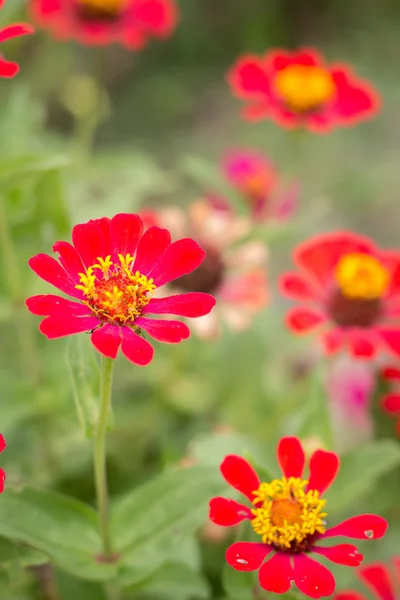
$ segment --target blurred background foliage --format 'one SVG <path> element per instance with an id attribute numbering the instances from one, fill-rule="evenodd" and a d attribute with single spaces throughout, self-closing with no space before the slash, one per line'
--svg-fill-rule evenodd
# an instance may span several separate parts
<path id="1" fill-rule="evenodd" d="M 331 520 L 374 510 L 388 517 L 392 526 L 386 539 L 362 550 L 366 557 L 386 560 L 399 549 L 400 517 L 398 505 L 400 450 L 393 434 L 393 424 L 376 409 L 376 439 L 346 450 L 344 440 L 352 423 L 340 423 L 333 436 L 321 369 L 314 369 L 316 350 L 311 339 L 296 339 L 283 328 L 283 303 L 275 289 L 276 276 L 290 264 L 291 248 L 310 234 L 345 226 L 371 235 L 385 245 L 398 245 L 399 187 L 398 149 L 400 132 L 398 70 L 400 11 L 396 0 L 335 1 L 315 0 L 180 0 L 182 18 L 174 37 L 136 54 L 115 47 L 96 49 L 55 42 L 39 30 L 33 38 L 8 44 L 7 56 L 21 62 L 21 74 L 0 84 L 0 164 L 2 267 L 0 271 L 0 362 L 1 428 L 9 447 L 1 458 L 11 492 L 0 500 L 0 597 L 13 600 L 42 599 L 103 600 L 104 592 L 99 582 L 80 580 L 80 558 L 88 548 L 74 549 L 74 537 L 86 537 L 82 503 L 68 508 L 43 499 L 36 490 L 18 497 L 21 484 L 32 483 L 94 505 L 91 446 L 80 425 L 76 407 L 89 433 L 97 398 L 95 359 L 87 336 L 49 342 L 37 332 L 38 320 L 25 312 L 24 297 L 50 290 L 26 267 L 29 256 L 49 249 L 56 239 L 69 239 L 72 224 L 122 211 L 135 211 L 145 206 L 185 205 L 211 188 L 224 189 L 218 162 L 229 147 L 254 147 L 272 157 L 286 178 L 300 177 L 302 189 L 299 211 L 285 229 L 268 231 L 272 303 L 256 320 L 251 330 L 238 334 L 227 331 L 215 342 L 203 342 L 194 337 L 177 347 L 158 345 L 154 362 L 144 370 L 118 360 L 114 391 L 114 427 L 109 436 L 108 470 L 111 495 L 116 501 L 126 493 L 166 470 L 179 473 L 182 489 L 192 488 L 186 508 L 169 523 L 169 535 L 148 531 L 142 540 L 133 538 L 138 525 L 174 502 L 173 490 L 154 487 L 152 507 L 140 506 L 144 516 L 122 511 L 120 528 L 132 531 L 131 549 L 120 577 L 126 587 L 126 598 L 251 600 L 254 581 L 251 574 L 238 574 L 224 566 L 224 551 L 231 537 L 207 526 L 207 497 L 226 490 L 217 473 L 220 460 L 228 452 L 244 453 L 265 469 L 277 472 L 274 449 L 280 435 L 293 433 L 343 452 L 343 469 L 328 499 Z M 333 61 L 349 61 L 361 76 L 371 79 L 384 97 L 384 111 L 372 122 L 324 136 L 306 136 L 298 147 L 292 136 L 270 123 L 246 124 L 240 121 L 238 103 L 232 98 L 224 79 L 227 70 L 242 52 L 261 53 L 274 46 L 292 47 L 315 44 Z M 4 23 L 26 18 L 26 0 L 8 0 L 1 14 Z M 353 570 L 335 567 L 339 587 L 355 586 Z M 28 520 L 53 533 L 53 540 L 32 540 Z M 183 462 L 214 473 L 205 492 L 201 472 L 176 467 Z M 76 564 L 60 550 L 61 539 L 68 549 L 69 537 Z M 54 557 L 55 568 L 49 568 L 47 555 Z M 97 573 L 85 579 L 102 579 Z"/>

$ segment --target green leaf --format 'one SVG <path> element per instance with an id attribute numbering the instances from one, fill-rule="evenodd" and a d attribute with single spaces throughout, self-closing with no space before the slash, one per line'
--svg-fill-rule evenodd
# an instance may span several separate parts
<path id="1" fill-rule="evenodd" d="M 115 546 L 121 554 L 121 565 L 119 577 L 121 584 L 128 585 L 141 581 L 173 556 L 181 562 L 188 562 L 185 550 L 185 540 L 208 519 L 208 502 L 212 497 L 221 494 L 226 485 L 217 469 L 198 466 L 188 469 L 169 470 L 126 496 L 113 508 L 111 526 Z"/>
<path id="2" fill-rule="evenodd" d="M 45 157 L 31 156 L 26 156 L 3 161 L 0 167 L 0 190 L 6 190 L 15 186 L 19 186 L 25 181 L 38 176 L 44 173 L 67 166 L 69 161 L 66 157 L 58 156 Z"/>
<path id="3" fill-rule="evenodd" d="M 319 367 L 313 369 L 310 375 L 308 383 L 309 384 L 308 391 L 303 401 L 303 407 L 299 412 L 297 416 L 300 421 L 298 429 L 298 436 L 301 438 L 314 437 L 316 436 L 322 439 L 328 448 L 332 446 L 332 431 L 330 413 L 329 415 L 327 396 L 324 383 L 326 378 L 324 372 L 324 366 L 322 363 Z"/>
<path id="4" fill-rule="evenodd" d="M 67 349 L 67 361 L 70 377 L 73 395 L 79 420 L 85 434 L 88 438 L 93 436 L 98 413 L 99 368 L 95 358 L 89 340 L 89 336 L 71 336 Z"/>
<path id="5" fill-rule="evenodd" d="M 49 223 L 54 227 L 54 233 L 60 236 L 69 231 L 70 227 L 69 219 L 66 210 L 66 200 L 64 193 L 60 170 L 54 169 L 48 171 L 41 176 L 35 187 L 34 195 L 36 199 L 35 216 L 37 220 L 42 226 Z"/>
<path id="6" fill-rule="evenodd" d="M 30 547 L 5 538 L 0 538 L 0 562 L 2 566 L 9 566 L 13 564 L 17 564 L 21 567 L 36 566 L 45 564 L 49 561 L 49 557 L 41 552 Z"/>
<path id="7" fill-rule="evenodd" d="M 59 494 L 32 487 L 27 486 L 20 489 L 6 489 L 1 498 L 0 523 L 0 535 L 10 539 L 26 543 L 49 556 L 55 563 L 67 571 L 81 578 L 96 581 L 106 580 L 115 576 L 116 569 L 115 565 L 101 563 L 95 558 L 101 553 L 101 543 L 97 528 L 97 520 L 95 511 L 90 507 L 80 502 Z"/>
<path id="8" fill-rule="evenodd" d="M 372 442 L 349 452 L 341 458 L 341 466 L 336 480 L 326 495 L 328 502 L 328 509 L 329 513 L 343 511 L 354 504 L 356 499 L 360 499 L 373 488 L 380 477 L 400 466 L 400 445 L 393 440 L 381 440 Z"/>
<path id="9" fill-rule="evenodd" d="M 174 564 L 167 564 L 158 569 L 152 576 L 138 586 L 135 586 L 135 596 L 136 600 L 165 600 L 189 600 L 187 599 L 199 600 L 208 598 L 210 593 L 206 581 L 199 574 L 185 566 Z"/>

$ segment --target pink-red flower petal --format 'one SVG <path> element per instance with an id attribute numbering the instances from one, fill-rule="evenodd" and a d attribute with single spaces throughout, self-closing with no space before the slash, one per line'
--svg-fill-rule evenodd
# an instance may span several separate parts
<path id="1" fill-rule="evenodd" d="M 138 271 L 147 276 L 158 262 L 160 258 L 171 243 L 171 237 L 169 231 L 156 226 L 152 226 L 144 233 L 138 245 L 136 257 L 133 268 L 134 272 Z"/>
<path id="2" fill-rule="evenodd" d="M 227 455 L 220 466 L 221 473 L 228 484 L 239 491 L 251 501 L 255 498 L 252 492 L 256 491 L 260 485 L 260 481 L 255 471 L 247 461 L 241 457 L 236 455 Z"/>
<path id="3" fill-rule="evenodd" d="M 178 343 L 190 337 L 190 331 L 186 324 L 179 321 L 171 320 L 158 320 L 139 317 L 135 320 L 135 324 L 139 327 L 144 330 L 156 340 L 167 343 Z"/>
<path id="4" fill-rule="evenodd" d="M 82 298 L 82 292 L 76 289 L 75 283 L 58 262 L 53 258 L 45 254 L 39 254 L 29 259 L 29 265 L 34 272 L 45 281 L 51 284 L 63 292 L 77 298 Z"/>
<path id="5" fill-rule="evenodd" d="M 215 497 L 210 502 L 210 507 L 209 516 L 211 520 L 218 525 L 223 526 L 232 526 L 236 525 L 245 519 L 252 519 L 253 517 L 250 509 L 244 505 L 233 500 L 221 497 Z"/>
<path id="6" fill-rule="evenodd" d="M 97 220 L 90 220 L 89 222 L 77 225 L 73 228 L 72 235 L 73 244 L 78 252 L 86 268 L 88 268 L 98 262 L 98 257 L 106 258 L 105 257 L 111 254 L 111 248 L 106 248 L 105 241 L 102 228 Z"/>
<path id="7" fill-rule="evenodd" d="M 310 474 L 308 488 L 310 490 L 317 490 L 322 495 L 335 479 L 339 469 L 339 457 L 335 453 L 322 450 L 316 450 L 311 457 L 310 462 Z"/>
<path id="8" fill-rule="evenodd" d="M 36 315 L 51 316 L 89 316 L 91 313 L 87 305 L 71 301 L 60 296 L 48 294 L 50 295 L 39 295 L 31 297 L 26 300 L 26 305 L 31 313 Z"/>
<path id="9" fill-rule="evenodd" d="M 6 442 L 4 437 L 3 434 L 0 434 L 0 453 L 3 452 L 6 447 Z"/>
<path id="10" fill-rule="evenodd" d="M 322 324 L 326 322 L 326 317 L 321 313 L 310 308 L 302 307 L 296 307 L 287 312 L 285 320 L 287 325 L 293 332 L 298 333 L 307 332 L 314 329 Z"/>
<path id="11" fill-rule="evenodd" d="M 138 244 L 138 243 L 143 231 L 143 224 L 139 216 L 135 214 L 120 213 L 111 218 L 111 234 L 113 245 L 113 256 L 117 259 L 119 253 L 123 256 L 129 254 L 134 257 Z"/>
<path id="12" fill-rule="evenodd" d="M 285 437 L 280 440 L 277 449 L 277 456 L 280 467 L 285 477 L 289 478 L 290 477 L 301 478 L 303 473 L 305 462 L 305 455 L 299 439 L 295 437 Z"/>
<path id="13" fill-rule="evenodd" d="M 40 324 L 40 331 L 50 339 L 53 339 L 79 333 L 91 331 L 100 323 L 96 317 L 85 317 L 67 316 L 66 318 L 59 314 L 58 315 L 46 317 Z"/>
<path id="14" fill-rule="evenodd" d="M 341 544 L 331 547 L 323 547 L 313 546 L 312 551 L 325 557 L 335 563 L 347 566 L 356 567 L 360 565 L 363 560 L 363 555 L 360 554 L 356 546 L 349 544 Z"/>
<path id="15" fill-rule="evenodd" d="M 331 572 L 324 566 L 305 554 L 302 553 L 293 555 L 294 565 L 294 579 L 295 583 L 301 592 L 307 596 L 316 599 L 331 595 L 335 589 L 335 580 Z"/>
<path id="16" fill-rule="evenodd" d="M 113 359 L 117 358 L 118 350 L 122 342 L 121 327 L 106 324 L 106 325 L 94 330 L 91 336 L 91 341 L 94 346 L 100 353 L 109 358 Z"/>
<path id="17" fill-rule="evenodd" d="M 216 302 L 215 298 L 209 294 L 200 292 L 190 292 L 159 299 L 153 297 L 145 309 L 144 314 L 171 314 L 194 318 L 208 314 L 212 309 Z"/>
<path id="18" fill-rule="evenodd" d="M 272 546 L 263 543 L 247 542 L 237 542 L 228 547 L 225 555 L 227 563 L 237 571 L 243 571 L 247 572 L 257 570 L 261 565 L 265 559 L 273 550 Z"/>
<path id="19" fill-rule="evenodd" d="M 357 329 L 353 329 L 347 333 L 348 340 L 352 354 L 356 357 L 361 358 L 372 358 L 376 353 L 376 344 L 373 339 L 371 339 L 370 331 L 365 331 Z"/>
<path id="20" fill-rule="evenodd" d="M 397 394 L 390 394 L 385 397 L 382 401 L 382 406 L 386 412 L 395 414 L 399 412 L 400 412 L 400 395 L 399 393 Z"/>
<path id="21" fill-rule="evenodd" d="M 1 494 L 4 490 L 5 482 L 6 478 L 6 474 L 3 469 L 0 469 L 0 492 Z"/>
<path id="22" fill-rule="evenodd" d="M 270 91 L 270 82 L 268 77 L 264 70 L 262 61 L 257 56 L 248 55 L 241 58 L 231 70 L 228 74 L 228 80 L 231 85 L 234 92 L 239 98 L 262 98 L 269 95 Z"/>
<path id="23" fill-rule="evenodd" d="M 396 600 L 396 596 L 387 567 L 381 563 L 374 563 L 360 568 L 358 572 L 359 576 L 370 589 L 377 595 L 380 600 Z"/>
<path id="24" fill-rule="evenodd" d="M 79 281 L 79 273 L 85 273 L 85 268 L 79 255 L 77 251 L 73 245 L 67 242 L 63 241 L 58 241 L 53 246 L 53 251 L 59 253 L 59 259 L 60 263 L 65 270 L 76 283 L 80 282 Z"/>
<path id="25" fill-rule="evenodd" d="M 169 245 L 161 257 L 158 262 L 150 272 L 149 276 L 154 279 L 154 283 L 159 287 L 193 271 L 204 261 L 206 254 L 204 250 L 193 240 L 189 238 L 184 238 Z"/>
<path id="26" fill-rule="evenodd" d="M 288 273 L 281 276 L 279 282 L 279 288 L 282 294 L 294 300 L 313 300 L 315 297 L 315 290 L 307 280 L 302 276 L 295 273 Z"/>
<path id="27" fill-rule="evenodd" d="M 279 594 L 283 594 L 290 590 L 292 580 L 294 579 L 294 572 L 291 563 L 289 554 L 285 553 L 277 552 L 273 557 L 262 565 L 259 571 L 259 580 L 261 587 L 265 590 Z"/>
<path id="28" fill-rule="evenodd" d="M 366 514 L 353 517 L 327 530 L 326 533 L 319 537 L 324 538 L 328 538 L 338 536 L 342 536 L 357 539 L 362 539 L 369 540 L 382 538 L 385 534 L 388 527 L 387 521 L 382 517 L 372 514 Z"/>
<path id="29" fill-rule="evenodd" d="M 150 343 L 131 329 L 128 327 L 122 327 L 122 336 L 123 336 L 121 348 L 124 355 L 134 363 L 139 365 L 144 366 L 150 363 L 154 354 L 154 350 Z"/>

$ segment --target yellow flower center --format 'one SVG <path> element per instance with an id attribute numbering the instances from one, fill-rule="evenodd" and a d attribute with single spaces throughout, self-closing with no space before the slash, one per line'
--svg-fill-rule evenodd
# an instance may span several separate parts
<path id="1" fill-rule="evenodd" d="M 156 287 L 152 280 L 137 271 L 133 273 L 131 269 L 135 258 L 128 254 L 124 255 L 118 255 L 119 263 L 113 263 L 110 255 L 104 259 L 97 257 L 98 262 L 87 269 L 86 273 L 79 273 L 80 285 L 74 286 L 83 292 L 87 299 L 85 303 L 97 317 L 111 323 L 120 325 L 133 324 L 136 317 L 141 315 L 143 309 L 149 302 Z"/>
<path id="2" fill-rule="evenodd" d="M 383 266 L 379 260 L 374 257 L 361 253 L 352 253 L 346 255 L 341 258 L 336 268 L 336 280 L 343 295 L 348 298 L 352 299 L 373 300 L 382 297 L 386 292 L 389 284 L 390 276 L 389 271 Z"/>
<path id="3" fill-rule="evenodd" d="M 325 524 L 323 519 L 328 515 L 323 511 L 326 501 L 319 498 L 319 492 L 315 490 L 305 491 L 308 481 L 292 477 L 288 479 L 284 477 L 268 483 L 261 483 L 259 489 L 253 492 L 254 496 L 253 504 L 258 504 L 262 502 L 262 506 L 252 509 L 254 517 L 251 522 L 255 532 L 262 536 L 262 541 L 279 549 L 295 551 L 301 549 L 301 545 L 314 533 L 325 533 Z"/>
<path id="4" fill-rule="evenodd" d="M 331 100 L 335 96 L 336 87 L 331 75 L 328 71 L 320 67 L 303 65 L 291 65 L 278 72 L 275 78 L 275 85 L 278 92 L 289 108 L 296 112 L 308 112 Z"/>
<path id="5" fill-rule="evenodd" d="M 275 182 L 275 178 L 273 173 L 269 170 L 265 169 L 246 178 L 243 182 L 243 187 L 242 185 L 243 192 L 256 199 L 262 198 L 269 193 Z"/>
<path id="6" fill-rule="evenodd" d="M 95 19 L 103 19 L 114 18 L 121 14 L 127 3 L 127 0 L 77 0 L 78 5 L 84 17 Z"/>

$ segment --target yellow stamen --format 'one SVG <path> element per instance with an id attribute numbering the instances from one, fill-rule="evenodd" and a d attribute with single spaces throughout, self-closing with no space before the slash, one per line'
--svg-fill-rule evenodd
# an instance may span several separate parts
<path id="1" fill-rule="evenodd" d="M 312 110 L 329 101 L 334 97 L 336 89 L 334 82 L 330 73 L 325 69 L 316 66 L 300 65 L 291 65 L 278 72 L 275 78 L 275 86 L 277 91 L 289 108 L 297 112 L 306 112 Z"/>
<path id="2" fill-rule="evenodd" d="M 284 477 L 282 479 L 274 480 L 270 483 L 261 483 L 259 489 L 253 492 L 254 496 L 253 504 L 263 503 L 262 505 L 252 510 L 254 517 L 251 522 L 255 532 L 262 536 L 262 541 L 283 550 L 293 549 L 296 545 L 300 545 L 310 536 L 316 533 L 325 533 L 324 517 L 328 514 L 322 510 L 327 501 L 320 499 L 318 491 L 314 490 L 305 491 L 308 481 L 292 477 L 288 479 Z"/>
<path id="3" fill-rule="evenodd" d="M 336 279 L 342 294 L 346 297 L 353 299 L 372 300 L 382 297 L 387 291 L 390 279 L 390 275 L 388 270 L 379 260 L 372 256 L 361 253 L 350 253 L 341 258 L 336 268 Z"/>
<path id="4" fill-rule="evenodd" d="M 106 321 L 121 325 L 134 322 L 135 318 L 141 314 L 144 308 L 149 302 L 156 287 L 153 279 L 149 279 L 138 271 L 132 274 L 131 267 L 134 261 L 134 256 L 128 255 L 118 255 L 120 263 L 113 263 L 110 255 L 105 258 L 97 257 L 98 262 L 87 269 L 86 273 L 79 273 L 80 284 L 75 287 L 83 292 L 86 297 L 85 302 L 96 316 Z"/>

